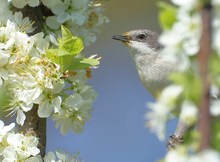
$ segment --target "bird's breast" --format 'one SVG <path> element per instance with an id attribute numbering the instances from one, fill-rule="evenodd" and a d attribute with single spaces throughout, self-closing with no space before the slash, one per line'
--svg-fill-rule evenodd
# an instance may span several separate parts
<path id="1" fill-rule="evenodd" d="M 136 65 L 139 75 L 140 79 L 147 90 L 155 97 L 160 93 L 160 91 L 168 85 L 170 84 L 170 81 L 168 80 L 168 76 L 171 72 L 175 71 L 175 65 L 171 63 L 163 61 L 158 59 L 158 60 L 142 61 L 144 60 L 139 61 L 136 61 Z"/>

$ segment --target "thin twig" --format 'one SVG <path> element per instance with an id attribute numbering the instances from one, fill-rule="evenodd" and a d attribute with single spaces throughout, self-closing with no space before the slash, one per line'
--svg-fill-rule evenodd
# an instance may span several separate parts
<path id="1" fill-rule="evenodd" d="M 182 143 L 184 134 L 187 129 L 187 125 L 186 124 L 183 120 L 179 119 L 175 132 L 171 137 L 170 135 L 170 138 L 166 146 L 168 150 L 175 149 L 175 147 L 181 143 Z"/>

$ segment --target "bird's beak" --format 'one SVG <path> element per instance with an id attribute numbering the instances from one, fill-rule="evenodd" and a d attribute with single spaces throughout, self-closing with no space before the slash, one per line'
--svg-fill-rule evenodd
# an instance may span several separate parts
<path id="1" fill-rule="evenodd" d="M 129 43 L 131 39 L 131 37 L 125 34 L 121 35 L 116 35 L 111 38 L 117 40 L 124 42 L 125 43 Z"/>

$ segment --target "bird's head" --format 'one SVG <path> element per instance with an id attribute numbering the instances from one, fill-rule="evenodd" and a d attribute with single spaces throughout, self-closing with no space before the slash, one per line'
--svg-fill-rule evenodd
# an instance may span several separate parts
<path id="1" fill-rule="evenodd" d="M 153 55 L 157 55 L 160 50 L 162 46 L 158 43 L 158 37 L 159 35 L 155 32 L 145 29 L 141 29 L 137 30 L 133 30 L 128 32 L 126 32 L 121 35 L 116 35 L 112 37 L 113 39 L 121 41 L 127 45 L 132 51 L 136 51 L 133 53 L 137 54 L 141 54 L 146 55 L 146 54 Z"/>

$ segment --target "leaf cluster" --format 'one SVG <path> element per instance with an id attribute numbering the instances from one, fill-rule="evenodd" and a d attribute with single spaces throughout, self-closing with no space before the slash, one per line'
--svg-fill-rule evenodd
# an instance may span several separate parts
<path id="1" fill-rule="evenodd" d="M 99 59 L 95 58 L 87 58 L 79 57 L 79 55 L 84 48 L 83 42 L 82 41 L 79 37 L 73 36 L 70 30 L 63 26 L 61 28 L 62 37 L 58 39 L 58 48 L 51 48 L 47 50 L 46 54 L 49 59 L 53 62 L 60 65 L 63 69 L 63 71 L 70 70 L 76 70 L 85 69 L 85 68 L 99 65 Z"/>

